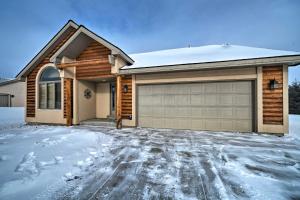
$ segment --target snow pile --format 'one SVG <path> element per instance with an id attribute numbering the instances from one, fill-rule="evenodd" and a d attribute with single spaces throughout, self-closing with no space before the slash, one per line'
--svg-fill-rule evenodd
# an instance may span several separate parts
<path id="1" fill-rule="evenodd" d="M 124 67 L 121 69 L 130 69 L 148 67 L 152 67 L 170 65 L 184 64 L 199 63 L 211 62 L 224 61 L 245 59 L 258 58 L 272 57 L 279 56 L 296 55 L 300 55 L 300 52 L 285 51 L 251 47 L 234 45 L 208 45 L 198 47 L 184 48 L 172 49 L 157 51 L 143 53 L 131 54 L 130 57 L 135 61 L 133 65 Z"/>
<path id="2" fill-rule="evenodd" d="M 0 107 L 0 130 L 2 129 L 6 129 L 16 127 L 18 127 L 24 124 L 24 108 L 22 107 Z"/>
<path id="3" fill-rule="evenodd" d="M 107 136 L 100 132 L 98 133 L 84 129 L 80 129 L 56 126 L 22 126 L 22 127 L 11 129 L 4 129 L 0 130 L 0 134 L 6 137 L 0 137 L 0 199 L 4 200 L 25 199 L 55 199 L 56 192 L 63 188 L 68 188 L 72 181 L 79 180 L 92 167 L 97 163 L 99 159 L 108 149 L 102 147 L 106 144 L 110 145 L 111 137 Z"/>
<path id="4" fill-rule="evenodd" d="M 299 140 L 300 140 L 300 115 L 289 115 L 289 134 L 290 136 Z"/>

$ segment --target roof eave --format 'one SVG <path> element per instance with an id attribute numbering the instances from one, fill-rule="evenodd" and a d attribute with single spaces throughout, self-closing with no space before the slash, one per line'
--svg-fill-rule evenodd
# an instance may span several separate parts
<path id="1" fill-rule="evenodd" d="M 58 32 L 42 49 L 41 51 L 37 53 L 35 57 L 16 75 L 16 79 L 21 80 L 23 80 L 26 75 L 27 71 L 31 69 L 31 68 L 38 60 L 52 45 L 69 27 L 74 27 L 76 30 L 79 26 L 74 22 L 75 21 L 69 20 Z"/>
<path id="2" fill-rule="evenodd" d="M 224 61 L 211 62 L 197 63 L 177 64 L 173 65 L 168 65 L 156 66 L 146 67 L 127 69 L 120 69 L 119 75 L 120 74 L 131 74 L 154 73 L 160 72 L 181 71 L 195 70 L 214 69 L 226 68 L 239 67 L 260 66 L 273 65 L 281 65 L 285 64 L 289 66 L 294 66 L 300 64 L 300 55 L 292 55 L 290 56 L 286 56 L 266 57 L 262 58 L 244 59 Z"/>

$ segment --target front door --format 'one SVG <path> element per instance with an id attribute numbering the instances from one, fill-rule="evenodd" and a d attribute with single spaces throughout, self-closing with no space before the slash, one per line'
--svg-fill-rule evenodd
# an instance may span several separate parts
<path id="1" fill-rule="evenodd" d="M 110 84 L 110 113 L 111 117 L 113 117 L 114 119 L 115 115 L 116 109 L 115 111 L 116 105 L 116 90 L 115 83 L 113 82 L 111 83 Z"/>

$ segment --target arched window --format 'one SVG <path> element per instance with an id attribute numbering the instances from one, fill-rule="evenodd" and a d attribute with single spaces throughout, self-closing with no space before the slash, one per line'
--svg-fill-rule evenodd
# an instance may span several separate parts
<path id="1" fill-rule="evenodd" d="M 42 109 L 61 109 L 61 79 L 59 73 L 59 72 L 56 68 L 52 67 L 48 67 L 43 70 L 43 71 L 40 77 L 39 82 L 39 108 Z"/>

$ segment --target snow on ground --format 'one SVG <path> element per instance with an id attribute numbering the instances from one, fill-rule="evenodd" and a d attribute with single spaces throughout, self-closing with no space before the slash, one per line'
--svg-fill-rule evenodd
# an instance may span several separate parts
<path id="1" fill-rule="evenodd" d="M 289 136 L 292 136 L 290 137 L 296 138 L 300 140 L 300 115 L 290 115 L 289 118 Z"/>
<path id="2" fill-rule="evenodd" d="M 300 116 L 290 116 L 292 134 L 282 137 L 267 135 L 232 133 L 220 133 L 204 131 L 192 131 L 131 128 L 117 130 L 112 128 L 90 127 L 32 126 L 20 126 L 0 130 L 0 199 L 131 199 L 277 199 L 300 199 L 300 138 L 296 139 L 300 134 Z"/>
<path id="3" fill-rule="evenodd" d="M 21 126 L 24 122 L 24 108 L 22 107 L 0 107 L 0 130 L 2 129 L 6 129 Z"/>

